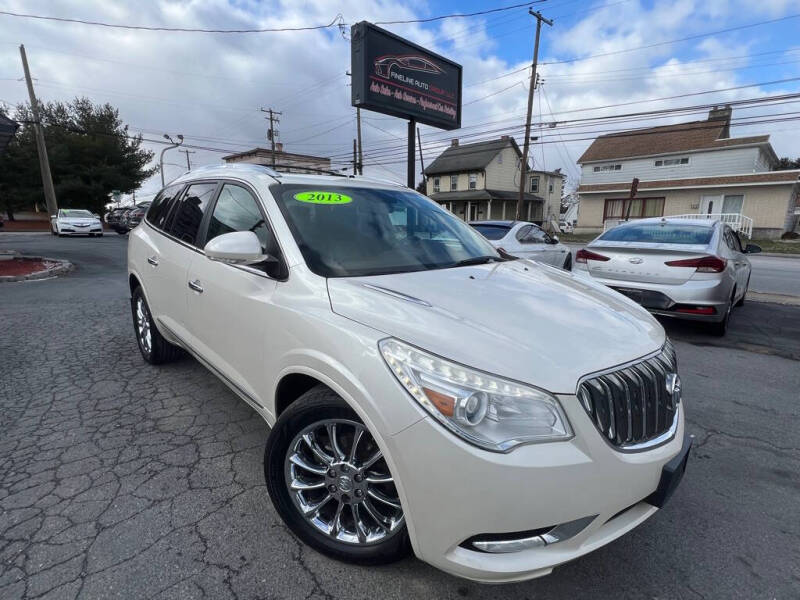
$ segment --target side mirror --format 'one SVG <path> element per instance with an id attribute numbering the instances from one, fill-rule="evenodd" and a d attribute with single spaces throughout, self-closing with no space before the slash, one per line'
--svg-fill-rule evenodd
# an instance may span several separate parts
<path id="1" fill-rule="evenodd" d="M 748 254 L 754 254 L 762 252 L 762 248 L 759 246 L 755 244 L 747 244 L 745 248 L 744 252 Z"/>
<path id="2" fill-rule="evenodd" d="M 559 239 L 557 235 L 552 235 L 550 239 L 552 244 L 556 244 L 559 243 Z"/>
<path id="3" fill-rule="evenodd" d="M 251 231 L 238 231 L 220 235 L 214 238 L 205 245 L 204 251 L 208 259 L 234 265 L 250 265 L 270 261 L 277 261 L 274 257 L 263 253 L 260 242 L 256 234 Z"/>

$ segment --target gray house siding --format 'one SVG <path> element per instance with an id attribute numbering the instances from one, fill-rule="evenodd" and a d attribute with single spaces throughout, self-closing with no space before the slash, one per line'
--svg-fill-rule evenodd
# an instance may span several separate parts
<path id="1" fill-rule="evenodd" d="M 582 164 L 581 184 L 591 184 L 626 181 L 631 181 L 635 176 L 644 181 L 692 178 L 769 171 L 769 161 L 758 146 L 699 152 L 690 152 L 653 157 Z M 680 165 L 655 167 L 655 160 L 671 159 L 689 157 L 689 165 Z M 596 173 L 593 168 L 606 164 L 621 164 L 623 169 Z"/>

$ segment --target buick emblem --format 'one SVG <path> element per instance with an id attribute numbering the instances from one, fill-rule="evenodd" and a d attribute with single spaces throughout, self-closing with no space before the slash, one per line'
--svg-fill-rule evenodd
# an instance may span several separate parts
<path id="1" fill-rule="evenodd" d="M 639 257 L 633 257 L 628 259 L 630 263 L 635 264 L 641 264 L 643 261 L 643 259 Z"/>
<path id="2" fill-rule="evenodd" d="M 675 373 L 670 373 L 666 375 L 666 390 L 670 397 L 671 397 L 673 406 L 677 406 L 681 399 L 681 381 L 679 376 Z"/>

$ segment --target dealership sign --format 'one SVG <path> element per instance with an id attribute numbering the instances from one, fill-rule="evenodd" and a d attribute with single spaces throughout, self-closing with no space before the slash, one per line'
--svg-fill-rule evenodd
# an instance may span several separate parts
<path id="1" fill-rule="evenodd" d="M 460 65 L 367 22 L 363 21 L 352 26 L 351 35 L 352 105 L 448 130 L 459 128 L 461 123 L 461 103 L 462 69 Z"/>

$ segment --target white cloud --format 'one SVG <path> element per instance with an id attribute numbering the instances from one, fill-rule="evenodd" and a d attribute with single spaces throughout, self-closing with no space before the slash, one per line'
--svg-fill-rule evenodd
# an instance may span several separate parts
<path id="1" fill-rule="evenodd" d="M 355 127 L 345 72 L 350 68 L 349 42 L 337 30 L 239 35 L 129 31 L 0 17 L 0 99 L 13 102 L 25 100 L 24 83 L 1 79 L 22 76 L 17 45 L 25 42 L 40 97 L 44 100 L 69 99 L 79 94 L 118 106 L 124 121 L 158 139 L 163 132 L 185 134 L 189 144 L 238 150 L 267 143 L 263 106 L 282 111 L 280 131 L 287 150 L 328 155 L 345 161 L 350 155 Z M 296 27 L 330 22 L 340 13 L 346 22 L 400 20 L 431 16 L 444 11 L 421 0 L 410 2 L 341 0 L 298 1 L 207 0 L 116 3 L 71 0 L 37 1 L 10 0 L 5 3 L 6 10 L 122 23 L 213 28 Z M 464 131 L 451 133 L 422 127 L 428 162 L 451 136 L 491 135 L 494 130 L 515 126 L 521 131 L 527 100 L 527 71 L 479 85 L 470 85 L 528 65 L 529 59 L 513 64 L 502 58 L 505 39 L 495 36 L 515 20 L 505 13 L 485 18 L 444 20 L 429 26 L 414 24 L 386 27 L 463 64 L 465 76 L 464 102 L 473 102 L 464 107 Z M 662 46 L 571 63 L 542 66 L 546 97 L 556 112 L 735 86 L 758 79 L 759 71 L 715 71 L 715 65 L 745 65 L 745 62 L 687 64 L 686 53 L 676 54 L 676 45 Z M 542 62 L 623 50 L 726 27 L 741 11 L 742 3 L 680 0 L 645 9 L 636 0 L 581 14 L 579 20 L 565 20 L 545 29 Z M 366 156 L 383 149 L 373 162 L 396 160 L 398 164 L 367 167 L 367 173 L 404 180 L 405 122 L 365 111 L 364 139 Z M 750 42 L 765 32 L 745 29 L 734 37 L 697 39 L 691 57 L 705 59 L 747 54 Z M 589 142 L 577 140 L 566 145 L 548 144 L 534 150 L 536 163 L 574 173 L 569 161 L 577 158 Z M 667 102 L 672 106 L 777 93 L 772 87 Z M 794 3 L 769 0 L 749 9 L 752 21 L 786 14 Z M 777 153 L 791 153 L 792 135 L 771 126 Z M 197 164 L 220 161 L 221 153 L 199 150 L 191 158 Z M 664 107 L 664 103 L 648 103 L 601 112 L 607 114 Z M 534 121 L 549 120 L 547 102 L 536 100 Z M 185 156 L 169 152 L 167 162 L 184 165 Z M 182 173 L 182 167 L 167 165 L 168 179 Z M 533 21 L 520 9 L 519 21 L 523 26 Z M 144 186 L 148 192 L 158 188 L 158 177 Z M 796 65 L 786 64 L 785 73 L 798 74 Z M 554 136 L 559 129 L 533 133 Z"/>

